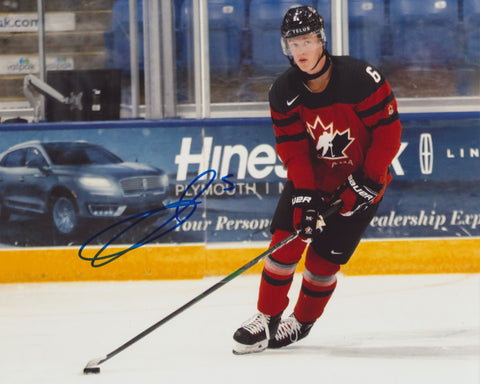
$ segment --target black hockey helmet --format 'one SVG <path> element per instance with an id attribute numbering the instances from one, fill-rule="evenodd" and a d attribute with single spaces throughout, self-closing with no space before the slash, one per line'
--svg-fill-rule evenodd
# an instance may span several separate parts
<path id="1" fill-rule="evenodd" d="M 285 14 L 281 28 L 281 39 L 283 52 L 287 56 L 291 56 L 287 41 L 288 38 L 299 36 L 311 33 L 315 33 L 322 42 L 325 49 L 325 47 L 327 42 L 323 18 L 312 6 L 296 6 L 289 9 Z"/>

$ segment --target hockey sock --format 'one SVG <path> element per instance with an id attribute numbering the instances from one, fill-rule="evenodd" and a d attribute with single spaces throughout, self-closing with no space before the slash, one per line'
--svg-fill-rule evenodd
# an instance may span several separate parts
<path id="1" fill-rule="evenodd" d="M 306 244 L 301 238 L 297 238 L 268 257 L 265 262 L 260 284 L 258 302 L 257 307 L 260 312 L 269 315 L 274 316 L 283 311 L 288 306 L 289 300 L 287 296 L 292 283 L 297 264 L 300 259 L 305 248 Z M 272 237 L 271 247 L 291 234 L 285 231 L 277 230 Z"/>
<path id="2" fill-rule="evenodd" d="M 301 289 L 294 311 L 296 318 L 303 323 L 315 322 L 322 314 L 336 287 L 337 281 L 336 274 L 339 270 L 340 266 L 332 263 L 316 255 L 310 246 L 307 253 Z"/>

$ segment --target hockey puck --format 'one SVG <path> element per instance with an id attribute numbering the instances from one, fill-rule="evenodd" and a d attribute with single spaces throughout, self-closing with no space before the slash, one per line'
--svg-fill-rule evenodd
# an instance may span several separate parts
<path id="1" fill-rule="evenodd" d="M 95 366 L 91 367 L 85 367 L 83 371 L 84 374 L 96 374 L 100 373 L 100 367 L 98 366 Z"/>

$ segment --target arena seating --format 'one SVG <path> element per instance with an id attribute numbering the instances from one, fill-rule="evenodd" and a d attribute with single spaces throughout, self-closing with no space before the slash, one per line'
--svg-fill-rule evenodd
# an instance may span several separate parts
<path id="1" fill-rule="evenodd" d="M 463 14 L 465 25 L 466 41 L 466 58 L 468 63 L 478 66 L 480 62 L 480 0 L 464 0 L 464 7 Z"/>
<path id="2" fill-rule="evenodd" d="M 467 30 L 466 54 L 470 60 L 478 62 L 480 34 L 480 0 L 354 0 L 348 2 L 349 16 L 349 47 L 351 55 L 367 60 L 379 65 L 384 62 L 393 62 L 404 65 L 440 66 L 454 64 L 462 57 L 462 31 Z M 283 16 L 293 2 L 283 0 L 208 0 L 210 42 L 210 62 L 212 74 L 222 76 L 237 72 L 241 65 L 248 65 L 257 73 L 271 73 L 285 69 L 285 61 L 279 45 L 279 30 Z M 105 33 L 108 57 L 107 61 L 108 67 L 129 69 L 128 40 L 128 0 L 117 0 L 113 8 L 112 15 L 112 30 Z M 192 2 L 177 0 L 175 4 L 175 19 L 177 54 L 177 65 L 183 68 L 186 64 L 186 31 L 188 22 L 185 17 Z M 325 20 L 328 40 L 330 40 L 330 0 L 318 0 L 303 2 L 317 8 Z M 142 38 L 142 1 L 139 0 L 139 33 Z M 140 51 L 140 65 L 143 69 L 143 55 Z M 462 30 L 463 21 L 468 28 Z"/>
<path id="3" fill-rule="evenodd" d="M 126 72 L 130 72 L 130 51 L 129 28 L 129 0 L 117 0 L 113 6 L 112 11 L 112 29 L 104 32 L 106 50 L 107 52 L 106 67 L 109 68 L 121 69 Z M 176 47 L 176 58 L 178 66 L 183 67 L 186 65 L 185 38 L 186 22 L 185 17 L 184 0 L 175 0 L 174 4 Z M 143 0 L 137 0 L 138 18 L 138 25 L 137 23 L 139 42 L 139 68 L 142 72 L 144 68 L 143 24 Z"/>
<path id="4" fill-rule="evenodd" d="M 390 19 L 393 31 L 393 58 L 397 63 L 406 65 L 441 66 L 449 64 L 454 64 L 458 57 L 457 33 L 458 29 L 458 0 L 424 0 L 420 1 L 410 0 L 390 0 Z"/>
<path id="5" fill-rule="evenodd" d="M 230 75 L 238 71 L 240 66 L 242 37 L 247 29 L 245 25 L 245 0 L 209 0 L 208 5 L 209 26 L 210 64 L 212 73 L 216 75 Z"/>
<path id="6" fill-rule="evenodd" d="M 349 51 L 351 55 L 367 60 L 383 69 L 398 89 L 400 97 L 424 96 L 467 95 L 478 94 L 480 86 L 480 0 L 349 0 L 348 4 L 349 16 Z M 236 95 L 225 99 L 223 91 L 216 100 L 237 101 L 263 100 L 273 78 L 290 66 L 280 49 L 280 25 L 286 10 L 296 2 L 285 0 L 208 0 L 210 57 L 212 91 L 217 92 L 217 87 L 237 87 L 242 84 L 248 85 L 250 94 L 246 97 Z M 96 2 L 65 2 L 53 0 L 46 4 L 47 12 L 75 12 L 75 31 L 52 31 L 47 34 L 46 44 L 49 55 L 68 56 L 74 60 L 75 69 L 119 68 L 127 74 L 130 70 L 128 0 L 103 0 Z M 173 0 L 177 74 L 177 85 L 186 96 L 179 96 L 179 100 L 191 100 L 193 55 L 192 30 L 193 0 Z M 22 57 L 36 54 L 38 47 L 35 33 L 3 33 L 2 54 Z M 3 92 L 0 101 L 10 102 L 24 99 L 21 89 L 23 76 L 10 74 L 0 76 Z M 329 47 L 331 47 L 331 0 L 307 0 L 299 3 L 315 6 L 324 17 Z M 0 3 L 0 11 L 7 13 L 30 13 L 36 11 L 36 1 L 20 2 L 17 9 L 9 2 Z M 140 71 L 144 68 L 142 0 L 137 0 L 138 6 L 139 57 Z M 426 83 L 435 83 L 442 93 L 426 91 Z M 236 84 L 228 83 L 236 75 Z M 405 79 L 411 75 L 416 79 Z"/>
<path id="7" fill-rule="evenodd" d="M 349 55 L 366 60 L 374 64 L 379 64 L 382 56 L 386 56 L 390 53 L 389 49 L 391 46 L 391 27 L 388 22 L 384 17 L 385 11 L 384 0 L 354 0 L 348 2 L 349 26 Z"/>
<path id="8" fill-rule="evenodd" d="M 129 0 L 117 0 L 113 6 L 112 11 L 112 29 L 104 32 L 107 55 L 106 68 L 112 68 L 121 69 L 125 71 L 130 71 L 130 67 L 129 12 Z M 139 45 L 139 62 L 140 70 L 144 70 L 143 49 L 143 21 L 142 8 L 143 0 L 137 0 L 138 14 L 138 31 L 140 44 Z"/>

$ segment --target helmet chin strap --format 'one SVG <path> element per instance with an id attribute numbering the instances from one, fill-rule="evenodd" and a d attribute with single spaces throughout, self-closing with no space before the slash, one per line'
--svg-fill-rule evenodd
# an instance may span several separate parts
<path id="1" fill-rule="evenodd" d="M 325 56 L 326 58 L 325 62 L 322 68 L 319 72 L 312 74 L 306 73 L 308 72 L 301 71 L 303 76 L 304 80 L 312 80 L 318 78 L 324 74 L 329 68 L 331 63 L 330 56 L 327 49 L 324 49 L 321 56 L 319 58 L 311 70 L 313 70 L 319 63 L 321 59 Z"/>

